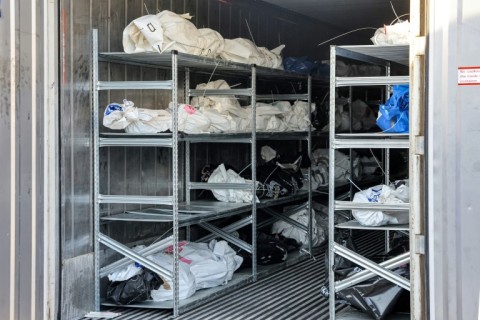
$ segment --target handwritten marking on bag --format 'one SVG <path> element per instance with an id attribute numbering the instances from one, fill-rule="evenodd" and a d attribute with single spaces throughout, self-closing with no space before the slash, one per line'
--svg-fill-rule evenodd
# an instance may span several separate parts
<path id="1" fill-rule="evenodd" d="M 459 67 L 458 70 L 458 85 L 480 85 L 480 66 L 474 66 L 470 67 Z"/>

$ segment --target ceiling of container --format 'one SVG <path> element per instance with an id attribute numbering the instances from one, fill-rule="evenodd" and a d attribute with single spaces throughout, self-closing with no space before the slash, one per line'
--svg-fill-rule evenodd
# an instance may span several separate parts
<path id="1" fill-rule="evenodd" d="M 373 27 L 377 28 L 390 23 L 398 16 L 409 13 L 409 0 L 313 0 L 263 0 L 263 1 L 301 14 L 342 29 L 346 31 L 364 27 Z M 404 19 L 409 19 L 408 15 L 401 18 Z"/>

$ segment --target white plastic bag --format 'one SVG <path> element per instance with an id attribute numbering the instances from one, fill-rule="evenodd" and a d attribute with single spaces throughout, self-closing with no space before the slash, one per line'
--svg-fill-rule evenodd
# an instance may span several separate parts
<path id="1" fill-rule="evenodd" d="M 310 115 L 311 111 L 309 108 L 307 101 L 296 101 L 289 112 L 284 115 L 284 120 L 289 130 L 296 131 L 303 131 L 307 130 L 311 123 L 310 119 Z M 311 109 L 314 109 L 314 104 L 312 104 Z"/>
<path id="2" fill-rule="evenodd" d="M 143 273 L 143 269 L 137 264 L 136 263 L 132 263 L 127 266 L 127 267 L 108 274 L 108 277 L 109 281 L 113 282 L 120 281 L 125 281 L 136 275 L 141 274 Z"/>
<path id="3" fill-rule="evenodd" d="M 408 45 L 410 42 L 410 24 L 408 20 L 406 21 L 400 21 L 394 24 L 390 25 L 386 25 L 382 28 L 378 28 L 375 33 L 371 40 L 375 45 Z"/>
<path id="4" fill-rule="evenodd" d="M 234 116 L 246 119 L 248 118 L 248 111 L 241 107 L 238 101 L 235 96 L 229 95 L 210 96 L 206 95 L 208 96 L 193 97 L 190 103 L 194 106 L 200 108 L 213 108 L 221 114 Z M 207 90 L 214 89 L 216 90 L 223 89 L 227 90 L 231 88 L 225 80 L 220 79 L 220 80 L 213 81 L 206 83 L 198 84 L 196 87 L 197 90 Z"/>
<path id="5" fill-rule="evenodd" d="M 193 295 L 196 291 L 196 287 L 195 278 L 193 274 L 192 274 L 188 265 L 182 261 L 179 261 L 179 299 L 185 299 Z M 173 299 L 173 283 L 169 282 L 169 279 L 162 278 L 164 282 L 157 290 L 151 290 L 151 296 L 154 301 L 164 301 Z M 153 261 L 157 264 L 165 269 L 169 270 L 173 272 L 173 256 L 170 254 L 159 253 L 149 256 L 148 258 Z"/>
<path id="6" fill-rule="evenodd" d="M 107 106 L 104 113 L 103 121 L 103 125 L 114 130 L 124 129 L 128 133 L 156 133 L 171 130 L 171 120 L 172 122 L 171 113 L 167 110 L 158 110 L 139 108 L 135 107 L 133 102 L 131 101 L 124 100 L 124 104 L 112 103 Z"/>
<path id="7" fill-rule="evenodd" d="M 406 203 L 409 201 L 409 189 L 407 185 L 400 185 L 396 190 L 393 186 L 379 185 L 358 192 L 354 195 L 353 202 L 366 203 L 381 203 L 385 204 Z M 390 212 L 382 211 L 360 210 L 352 210 L 352 214 L 359 223 L 366 226 L 380 226 L 388 224 L 403 224 L 408 223 L 409 216 L 407 212 Z"/>
<path id="8" fill-rule="evenodd" d="M 212 240 L 209 244 L 203 243 L 189 243 L 181 249 L 182 260 L 188 260 L 189 268 L 195 278 L 197 291 L 199 289 L 214 287 L 225 284 L 232 279 L 234 271 L 238 269 L 243 261 L 241 257 L 236 255 L 235 251 L 224 241 L 220 241 Z"/>
<path id="9" fill-rule="evenodd" d="M 235 251 L 229 246 L 227 242 L 223 240 L 219 241 L 213 239 L 208 245 L 210 249 L 214 252 L 215 255 L 222 258 L 226 262 L 227 270 L 226 281 L 230 281 L 233 277 L 233 273 L 240 267 L 243 262 L 243 258 L 235 253 Z"/>
<path id="10" fill-rule="evenodd" d="M 188 264 L 191 272 L 195 278 L 196 286 L 196 290 L 218 286 L 224 284 L 227 280 L 227 274 L 228 272 L 226 262 L 220 257 L 216 256 L 206 243 L 188 243 L 183 249 L 181 253 L 182 258 L 189 260 Z"/>
<path id="11" fill-rule="evenodd" d="M 320 173 L 320 177 L 317 177 L 319 186 L 324 186 L 328 185 L 329 177 L 329 173 L 328 169 L 329 163 L 329 149 L 315 149 L 312 153 L 312 169 L 315 175 Z M 352 179 L 350 157 L 341 152 L 336 150 L 335 153 L 335 181 L 336 185 L 348 183 L 348 179 Z M 353 168 L 353 179 L 357 179 L 361 177 L 362 169 L 359 158 L 354 153 Z"/>
<path id="12" fill-rule="evenodd" d="M 178 107 L 178 130 L 187 133 L 205 133 L 209 132 L 211 121 L 204 115 L 191 105 L 181 104 Z M 169 106 L 172 107 L 172 105 Z"/>
<path id="13" fill-rule="evenodd" d="M 286 222 L 282 221 L 277 221 L 272 225 L 271 229 L 271 233 L 274 234 L 278 233 L 288 238 L 292 238 L 301 243 L 303 247 L 308 247 L 308 237 L 307 233 L 303 230 L 296 227 Z M 319 227 L 316 219 L 314 210 L 311 210 L 312 218 L 312 246 L 319 246 L 324 242 L 326 238 L 324 233 L 323 228 Z M 309 219 L 308 212 L 307 208 L 303 208 L 298 210 L 289 216 L 292 219 L 300 223 L 305 226 L 308 226 Z"/>
<path id="14" fill-rule="evenodd" d="M 216 199 L 223 202 L 233 202 L 240 203 L 244 202 L 248 203 L 252 202 L 253 198 L 252 192 L 249 190 L 225 189 L 213 189 L 212 192 Z M 246 183 L 250 181 L 245 179 L 240 176 L 234 171 L 230 169 L 227 171 L 223 163 L 222 163 L 212 172 L 208 180 L 208 183 Z M 258 202 L 258 198 L 256 201 Z"/>

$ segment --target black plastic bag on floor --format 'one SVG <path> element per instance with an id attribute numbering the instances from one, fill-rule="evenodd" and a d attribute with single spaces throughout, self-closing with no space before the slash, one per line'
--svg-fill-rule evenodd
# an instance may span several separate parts
<path id="1" fill-rule="evenodd" d="M 386 279 L 379 277 L 374 277 L 361 283 L 337 292 L 337 298 L 343 300 L 348 304 L 368 314 L 378 320 L 385 319 L 391 312 L 404 292 L 404 289 Z M 404 277 L 408 276 L 408 267 L 406 268 L 399 268 L 392 271 Z"/>
<path id="2" fill-rule="evenodd" d="M 163 282 L 157 274 L 145 269 L 143 273 L 135 276 L 127 280 L 123 281 L 111 282 L 107 290 L 107 298 L 118 305 L 126 305 L 141 302 L 150 299 L 150 291 L 158 289 Z"/>

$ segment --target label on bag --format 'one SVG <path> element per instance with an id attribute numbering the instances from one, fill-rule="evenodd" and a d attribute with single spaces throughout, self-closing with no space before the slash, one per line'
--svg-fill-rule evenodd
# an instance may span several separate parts
<path id="1" fill-rule="evenodd" d="M 458 85 L 480 85 L 480 66 L 475 66 L 471 67 L 459 67 L 458 70 Z"/>

